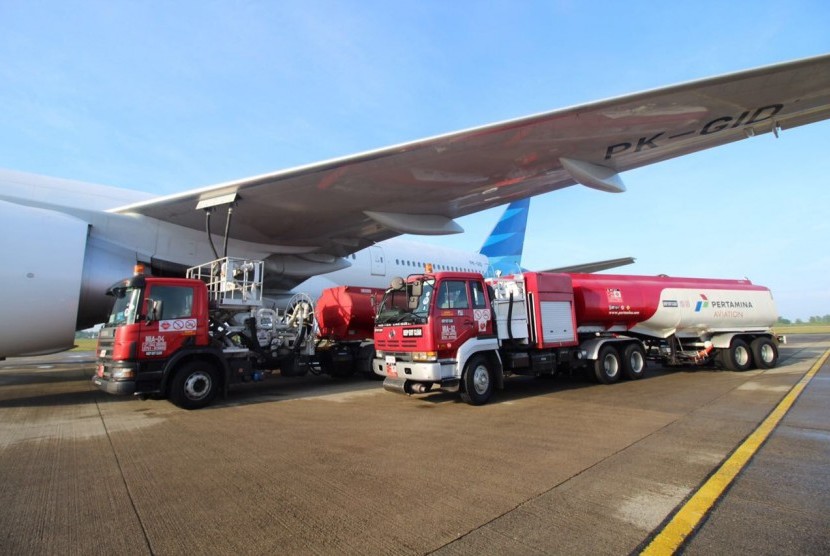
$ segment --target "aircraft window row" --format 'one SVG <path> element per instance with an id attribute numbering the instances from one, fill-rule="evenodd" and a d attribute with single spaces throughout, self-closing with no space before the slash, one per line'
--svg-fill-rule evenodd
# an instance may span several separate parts
<path id="1" fill-rule="evenodd" d="M 432 264 L 434 271 L 446 271 L 469 272 L 475 272 L 475 270 L 470 268 L 464 268 L 450 265 Z M 413 267 L 422 270 L 425 268 L 425 263 L 416 261 L 396 259 L 395 261 L 397 266 Z"/>

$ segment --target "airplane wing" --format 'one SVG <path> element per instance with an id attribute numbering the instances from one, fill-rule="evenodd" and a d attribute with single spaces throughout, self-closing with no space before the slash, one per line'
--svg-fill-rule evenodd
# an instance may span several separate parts
<path id="1" fill-rule="evenodd" d="M 620 258 L 573 265 L 548 269 L 541 272 L 560 273 L 593 273 L 635 263 L 635 259 L 631 257 Z"/>
<path id="2" fill-rule="evenodd" d="M 595 102 L 231 182 L 116 208 L 113 212 L 136 213 L 196 229 L 204 229 L 205 216 L 196 206 L 236 201 L 230 238 L 274 246 L 274 253 L 314 253 L 341 256 L 402 233 L 439 234 L 459 231 L 455 218 L 522 198 L 580 184 L 607 191 L 623 191 L 621 172 L 769 132 L 777 132 L 830 117 L 830 54 Z"/>

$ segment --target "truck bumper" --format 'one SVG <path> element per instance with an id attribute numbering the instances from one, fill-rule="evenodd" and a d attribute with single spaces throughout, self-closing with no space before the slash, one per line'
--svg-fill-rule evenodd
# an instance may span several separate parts
<path id="1" fill-rule="evenodd" d="M 136 393 L 136 383 L 130 380 L 124 381 L 114 381 L 93 375 L 91 383 L 101 390 L 110 394 L 117 395 L 132 395 Z"/>
<path id="2" fill-rule="evenodd" d="M 373 361 L 373 369 L 376 374 L 393 379 L 397 378 L 421 382 L 440 382 L 445 379 L 453 377 L 455 366 L 455 361 L 441 362 L 417 362 L 398 360 L 391 358 L 382 359 L 376 358 Z"/>
<path id="3" fill-rule="evenodd" d="M 430 381 L 426 382 L 415 381 L 404 378 L 393 378 L 387 377 L 383 383 L 384 389 L 391 392 L 405 394 L 411 394 L 426 393 L 432 390 L 433 385 L 437 385 L 440 390 L 451 392 L 457 392 L 459 388 L 460 383 L 458 379 L 445 379 L 435 382 Z"/>
<path id="4" fill-rule="evenodd" d="M 163 376 L 163 367 L 165 361 L 143 363 L 132 361 L 111 361 L 99 358 L 96 371 L 91 380 L 92 384 L 104 392 L 115 395 L 155 395 L 160 393 Z"/>

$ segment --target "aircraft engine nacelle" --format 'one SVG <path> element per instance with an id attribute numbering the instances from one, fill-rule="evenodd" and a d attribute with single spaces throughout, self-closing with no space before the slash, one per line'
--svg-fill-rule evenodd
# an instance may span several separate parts
<path id="1" fill-rule="evenodd" d="M 290 276 L 307 277 L 337 271 L 351 266 L 350 262 L 344 258 L 321 254 L 307 254 L 303 255 L 271 255 L 265 261 L 265 275 L 279 276 L 283 275 Z"/>
<path id="2" fill-rule="evenodd" d="M 113 301 L 104 294 L 111 285 L 131 274 L 137 259 L 136 252 L 100 238 L 85 220 L 65 213 L 0 201 L 0 221 L 8 231 L 0 236 L 0 254 L 3 262 L 0 267 L 0 313 L 4 318 L 0 340 L 0 357 L 36 355 L 58 352 L 73 347 L 75 330 L 88 328 L 105 320 Z"/>
<path id="3" fill-rule="evenodd" d="M 83 265 L 83 270 L 80 294 L 80 301 L 75 326 L 76 330 L 82 330 L 103 322 L 107 317 L 112 307 L 114 299 L 106 294 L 107 290 L 114 284 L 133 274 L 138 258 L 135 251 L 104 240 L 96 236 L 93 228 L 87 241 Z"/>
<path id="4" fill-rule="evenodd" d="M 0 286 L 0 314 L 4 317 L 0 336 L 0 357 L 49 353 L 69 348 L 73 345 L 83 270 L 83 264 L 89 227 L 87 222 L 62 213 L 0 201 L 0 220 L 3 224 L 4 233 L 0 234 Z"/>

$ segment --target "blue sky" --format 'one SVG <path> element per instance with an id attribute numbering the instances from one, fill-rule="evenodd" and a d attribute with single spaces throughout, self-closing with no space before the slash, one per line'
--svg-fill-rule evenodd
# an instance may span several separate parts
<path id="1" fill-rule="evenodd" d="M 0 167 L 167 194 L 507 119 L 723 73 L 830 52 L 830 3 L 823 1 L 738 2 L 426 1 L 169 2 L 153 1 L 24 2 L 0 1 Z M 781 315 L 791 319 L 830 314 L 830 122 L 784 131 L 779 139 L 767 135 L 623 174 L 628 192 L 614 196 L 577 186 L 536 198 L 532 203 L 523 263 L 532 269 L 631 255 L 639 261 L 624 272 L 750 279 L 773 289 Z M 425 240 L 476 251 L 499 216 L 496 210 L 461 219 L 465 235 Z"/>

